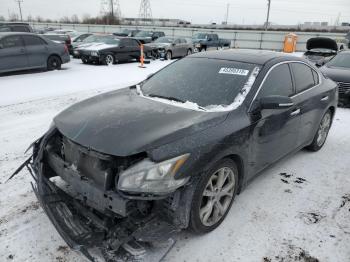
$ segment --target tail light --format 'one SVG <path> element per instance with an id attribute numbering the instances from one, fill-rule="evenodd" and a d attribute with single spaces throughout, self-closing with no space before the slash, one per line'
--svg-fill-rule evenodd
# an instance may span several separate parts
<path id="1" fill-rule="evenodd" d="M 68 53 L 68 48 L 66 44 L 64 46 L 64 52 L 67 53 Z"/>

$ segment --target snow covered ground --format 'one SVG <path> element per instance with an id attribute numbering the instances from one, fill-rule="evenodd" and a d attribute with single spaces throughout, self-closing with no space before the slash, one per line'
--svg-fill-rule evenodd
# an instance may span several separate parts
<path id="1" fill-rule="evenodd" d="M 338 109 L 332 129 L 325 147 L 318 154 L 302 151 L 285 159 L 263 173 L 256 179 L 237 197 L 227 218 L 218 229 L 207 235 L 195 236 L 187 232 L 179 233 L 177 242 L 164 261 L 274 261 L 278 262 L 285 261 L 323 261 L 346 262 L 350 261 L 350 109 Z M 0 253 L 0 261 L 86 261 L 82 256 L 69 249 L 51 224 L 39 205 L 31 189 L 29 174 L 23 173 L 7 183 L 4 182 L 25 158 L 23 152 L 29 144 L 47 130 L 53 116 L 68 106 L 88 97 L 137 82 L 168 64 L 168 62 L 154 61 L 144 69 L 138 68 L 136 63 L 117 65 L 111 67 L 82 65 L 79 60 L 74 60 L 61 71 L 47 72 L 33 72 L 22 74 L 11 74 L 0 77 Z"/>

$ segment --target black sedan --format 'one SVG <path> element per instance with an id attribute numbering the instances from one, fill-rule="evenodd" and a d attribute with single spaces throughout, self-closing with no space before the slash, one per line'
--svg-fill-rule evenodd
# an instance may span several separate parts
<path id="1" fill-rule="evenodd" d="M 350 106 L 350 51 L 342 51 L 329 62 L 320 69 L 326 76 L 330 78 L 334 81 L 338 83 L 339 89 L 339 105 Z"/>
<path id="2" fill-rule="evenodd" d="M 70 246 L 81 250 L 88 256 L 87 249 L 92 246 L 115 251 L 123 248 L 134 251 L 145 246 L 144 242 L 162 241 L 169 238 L 169 234 L 188 227 L 199 233 L 210 232 L 220 225 L 229 211 L 234 199 L 258 173 L 282 158 L 304 148 L 314 151 L 320 150 L 325 143 L 337 107 L 337 85 L 303 59 L 273 52 L 234 50 L 199 53 L 174 62 L 138 85 L 100 95 L 74 105 L 57 116 L 49 131 L 34 144 L 33 156 L 25 164 L 31 169 L 36 182 L 34 189 L 45 211 L 57 229 Z"/>
<path id="3" fill-rule="evenodd" d="M 101 42 L 89 45 L 85 47 L 78 48 L 77 50 L 83 63 L 89 63 L 98 64 L 111 65 L 115 64 L 119 62 L 123 62 L 133 60 L 140 60 L 141 53 L 140 52 L 140 47 L 141 43 L 135 39 L 129 38 L 125 38 L 113 36 L 109 36 L 104 38 Z M 151 49 L 146 47 L 145 48 L 145 54 L 150 53 Z"/>

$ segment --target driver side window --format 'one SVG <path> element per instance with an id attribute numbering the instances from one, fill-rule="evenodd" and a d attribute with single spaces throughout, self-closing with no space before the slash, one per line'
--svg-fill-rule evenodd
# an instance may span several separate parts
<path id="1" fill-rule="evenodd" d="M 294 91 L 291 74 L 288 64 L 282 64 L 273 69 L 272 70 L 268 75 L 257 97 L 258 99 L 264 97 L 275 95 L 285 96 L 289 97 L 293 95 L 294 95 Z"/>

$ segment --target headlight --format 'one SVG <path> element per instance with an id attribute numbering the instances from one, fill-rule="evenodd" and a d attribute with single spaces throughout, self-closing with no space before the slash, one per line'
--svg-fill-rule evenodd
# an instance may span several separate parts
<path id="1" fill-rule="evenodd" d="M 91 56 L 99 56 L 99 53 L 96 51 L 92 51 L 91 54 Z"/>
<path id="2" fill-rule="evenodd" d="M 119 175 L 118 185 L 118 189 L 122 191 L 126 191 L 130 192 L 164 194 L 171 193 L 188 182 L 189 178 L 179 179 L 175 180 L 174 176 L 183 164 L 185 163 L 189 156 L 189 154 L 187 154 L 159 163 L 155 163 L 147 159 L 146 159 L 135 165 L 126 170 Z"/>

